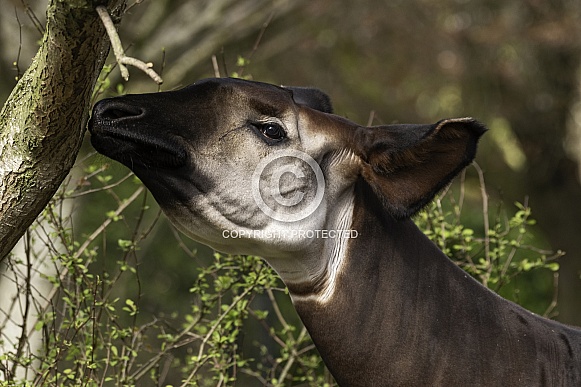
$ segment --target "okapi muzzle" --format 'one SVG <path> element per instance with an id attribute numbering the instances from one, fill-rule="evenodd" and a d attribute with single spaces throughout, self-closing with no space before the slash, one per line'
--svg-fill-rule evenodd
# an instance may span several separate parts
<path id="1" fill-rule="evenodd" d="M 581 386 L 581 331 L 540 317 L 490 292 L 451 262 L 409 219 L 423 207 L 474 159 L 479 139 L 486 129 L 472 118 L 445 119 L 430 125 L 403 124 L 365 127 L 333 114 L 329 97 L 318 89 L 286 87 L 235 79 L 206 79 L 180 90 L 107 99 L 95 105 L 89 127 L 93 146 L 101 153 L 126 165 L 144 182 L 173 224 L 191 238 L 225 253 L 261 255 L 283 279 L 300 316 L 331 373 L 341 386 Z"/>

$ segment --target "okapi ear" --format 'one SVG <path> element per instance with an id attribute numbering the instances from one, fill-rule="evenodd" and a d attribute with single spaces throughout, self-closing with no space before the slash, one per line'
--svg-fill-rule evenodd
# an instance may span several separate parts
<path id="1" fill-rule="evenodd" d="M 362 176 L 374 190 L 392 216 L 398 219 L 411 217 L 432 200 L 437 193 L 450 183 L 452 179 L 474 159 L 479 138 L 486 130 L 485 126 L 470 118 L 444 120 L 432 125 L 394 125 L 374 127 L 362 127 L 357 129 L 356 140 L 357 153 L 364 159 Z"/>
<path id="2" fill-rule="evenodd" d="M 320 90 L 315 88 L 301 87 L 290 87 L 284 86 L 284 88 L 291 91 L 294 102 L 298 104 L 305 105 L 313 109 L 326 113 L 333 113 L 333 109 L 331 101 L 328 95 Z"/>

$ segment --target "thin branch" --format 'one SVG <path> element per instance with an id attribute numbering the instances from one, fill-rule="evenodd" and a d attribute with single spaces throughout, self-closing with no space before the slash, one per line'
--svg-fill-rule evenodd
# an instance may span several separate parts
<path id="1" fill-rule="evenodd" d="M 107 227 L 107 226 L 113 222 L 113 218 L 120 215 L 131 203 L 135 201 L 140 194 L 145 190 L 144 186 L 140 186 L 130 197 L 120 204 L 116 211 L 101 224 L 85 241 L 78 249 L 73 256 L 73 260 L 79 258 L 89 246 Z M 51 305 L 51 301 L 59 289 L 60 288 L 55 285 L 46 297 L 46 302 L 40 309 L 39 315 L 44 315 Z M 65 278 L 69 270 L 65 267 L 62 272 L 58 275 L 60 283 Z M 34 332 L 31 329 L 29 336 Z"/>
<path id="2" fill-rule="evenodd" d="M 500 289 L 503 284 L 504 286 L 503 279 L 506 274 L 509 268 L 511 263 L 517 252 L 517 246 L 522 247 L 521 243 L 524 238 L 524 233 L 519 233 L 516 239 L 516 245 L 511 250 L 507 257 L 506 261 L 502 268 L 500 276 L 500 280 L 496 288 L 498 292 Z M 525 198 L 524 205 L 525 208 L 528 208 L 528 198 Z M 528 215 L 524 215 L 523 222 L 526 222 L 528 218 Z"/>
<path id="3" fill-rule="evenodd" d="M 32 278 L 31 270 L 32 266 L 31 259 L 31 237 L 30 232 L 27 231 L 25 235 L 25 244 L 26 266 L 25 288 L 24 303 L 24 310 L 21 315 L 22 315 L 21 335 L 19 339 L 15 358 L 17 359 L 12 366 L 11 374 L 15 375 L 18 367 L 20 364 L 20 359 L 23 353 L 25 346 L 28 342 L 30 335 L 27 335 L 27 325 L 29 317 L 31 298 L 32 298 L 31 287 L 31 276 Z"/>
<path id="4" fill-rule="evenodd" d="M 41 37 L 42 35 L 43 37 L 45 28 L 40 21 L 36 16 L 29 5 L 27 1 L 23 0 L 21 0 L 22 5 L 25 11 L 32 23 Z"/>
<path id="5" fill-rule="evenodd" d="M 481 277 L 483 285 L 487 286 L 488 280 L 490 276 L 490 268 L 492 264 L 490 254 L 490 230 L 489 217 L 488 200 L 488 196 L 484 182 L 484 174 L 481 168 L 477 163 L 472 163 L 478 175 L 480 183 L 480 188 L 482 200 L 482 206 L 484 233 L 484 240 L 485 258 L 488 264 L 489 269 L 485 276 Z"/>
<path id="6" fill-rule="evenodd" d="M 290 348 L 290 355 L 285 365 L 278 378 L 277 377 L 279 385 L 284 385 L 284 381 L 286 378 L 292 366 L 299 356 L 297 352 L 295 347 Z M 299 343 L 303 340 L 307 333 L 306 327 L 303 326 L 301 331 L 296 342 Z"/>
<path id="7" fill-rule="evenodd" d="M 165 48 L 162 48 L 162 49 L 161 68 L 159 73 L 160 77 L 161 77 L 165 68 L 166 62 L 166 52 Z M 161 90 L 161 86 L 162 85 L 158 84 L 158 92 L 162 91 Z"/>
<path id="8" fill-rule="evenodd" d="M 18 16 L 18 12 L 15 8 L 15 17 L 18 24 L 19 30 L 19 43 L 17 55 L 16 59 L 13 63 L 17 73 L 16 77 L 16 81 L 20 79 L 22 74 L 19 67 L 19 63 L 21 55 L 22 49 L 22 25 Z"/>
<path id="9" fill-rule="evenodd" d="M 367 123 L 367 127 L 368 126 L 374 125 L 373 124 L 375 118 L 375 114 L 376 114 L 375 110 L 371 110 L 369 116 Z"/>
<path id="10" fill-rule="evenodd" d="M 102 187 L 91 189 L 67 196 L 65 199 L 73 199 L 90 194 L 97 192 L 105 191 L 114 188 L 122 183 L 135 174 L 131 172 L 119 180 L 111 184 Z M 96 174 L 106 169 L 104 168 L 100 168 L 93 173 Z M 87 175 L 85 178 L 86 181 L 91 175 Z"/>
<path id="11" fill-rule="evenodd" d="M 266 30 L 270 24 L 274 17 L 275 13 L 276 12 L 271 12 L 266 22 L 264 23 L 263 24 L 261 29 L 252 49 L 252 50 L 246 59 L 250 60 L 259 47 Z M 240 66 L 239 69 L 239 73 L 240 77 L 242 77 L 244 70 L 244 66 Z"/>
<path id="12" fill-rule="evenodd" d="M 455 207 L 456 216 L 459 220 L 463 208 L 465 196 L 465 188 L 466 174 L 466 170 L 467 169 L 463 170 L 460 176 L 460 192 L 456 208 Z"/>
<path id="13" fill-rule="evenodd" d="M 221 78 L 220 71 L 216 55 L 212 55 L 211 60 L 212 58 L 212 63 L 214 72 L 214 76 L 217 78 Z"/>
<path id="14" fill-rule="evenodd" d="M 556 308 L 558 304 L 558 297 L 559 277 L 559 273 L 554 271 L 553 276 L 553 294 L 552 301 L 543 314 L 543 317 L 550 318 L 555 317 L 555 315 L 552 315 Z"/>
<path id="15" fill-rule="evenodd" d="M 147 63 L 132 57 L 126 56 L 120 39 L 114 24 L 107 10 L 104 6 L 97 6 L 96 10 L 107 32 L 114 52 L 115 57 L 120 69 L 122 77 L 127 81 L 129 78 L 129 72 L 126 65 L 131 65 L 143 71 L 158 84 L 164 83 L 162 79 L 153 69 L 153 65 L 151 62 Z"/>
<path id="16" fill-rule="evenodd" d="M 128 6 L 127 7 L 124 12 L 127 13 L 131 10 L 130 9 L 137 5 L 141 4 L 144 1 L 142 0 L 135 0 L 133 3 Z"/>
<path id="17" fill-rule="evenodd" d="M 222 321 L 238 303 L 246 297 L 250 293 L 254 290 L 260 277 L 261 271 L 260 269 L 257 274 L 256 281 L 242 292 L 242 293 L 232 300 L 231 304 L 227 307 L 224 311 L 215 321 L 213 325 L 206 334 L 203 339 L 200 345 L 197 357 L 198 362 L 199 362 L 192 372 L 189 375 L 187 379 L 183 382 L 181 386 L 187 386 L 191 381 L 194 377 L 198 371 L 204 364 L 209 358 L 202 360 L 205 348 L 206 345 L 211 338 L 216 329 L 219 327 Z"/>

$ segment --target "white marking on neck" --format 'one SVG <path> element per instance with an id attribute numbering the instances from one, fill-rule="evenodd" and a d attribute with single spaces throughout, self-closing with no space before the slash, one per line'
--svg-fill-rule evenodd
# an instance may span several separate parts
<path id="1" fill-rule="evenodd" d="M 331 300 L 336 291 L 338 277 L 342 272 L 345 266 L 349 237 L 328 238 L 323 249 L 322 257 L 313 257 L 313 259 L 323 263 L 320 267 L 316 274 L 311 276 L 311 279 L 322 278 L 323 284 L 322 288 L 317 294 L 301 295 L 291 294 L 292 302 L 297 302 L 314 301 L 320 304 L 326 304 Z M 337 208 L 337 213 L 331 217 L 332 221 L 328 223 L 334 227 L 327 230 L 344 230 L 349 231 L 352 225 L 353 212 L 354 206 L 354 194 L 351 190 L 340 202 Z"/>

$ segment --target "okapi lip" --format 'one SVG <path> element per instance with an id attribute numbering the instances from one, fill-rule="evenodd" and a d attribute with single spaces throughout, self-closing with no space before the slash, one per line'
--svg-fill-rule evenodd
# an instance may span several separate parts
<path id="1" fill-rule="evenodd" d="M 106 156 L 118 161 L 122 163 L 131 169 L 140 166 L 148 168 L 178 168 L 184 166 L 187 161 L 187 154 L 184 147 L 177 138 L 167 138 L 147 137 L 131 131 L 115 128 L 108 125 L 101 125 L 97 122 L 89 122 L 89 130 L 91 134 L 91 143 L 95 149 Z"/>

